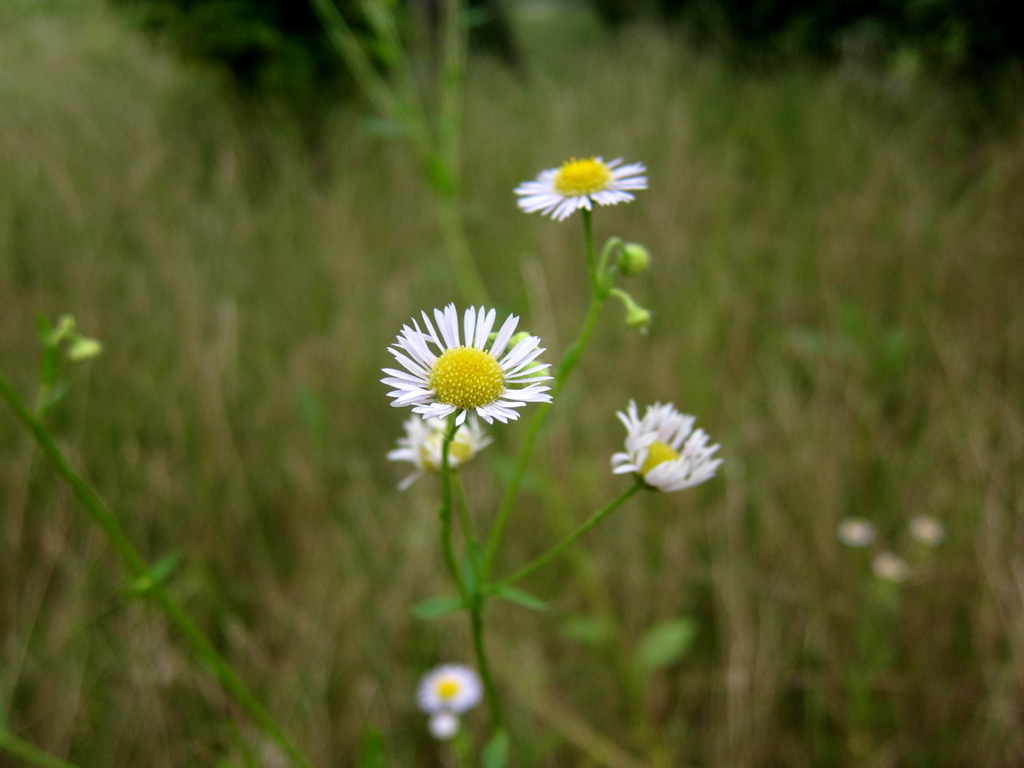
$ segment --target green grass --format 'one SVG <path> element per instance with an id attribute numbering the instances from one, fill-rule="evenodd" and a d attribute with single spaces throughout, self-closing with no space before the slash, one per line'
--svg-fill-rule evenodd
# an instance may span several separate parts
<path id="1" fill-rule="evenodd" d="M 491 294 L 560 354 L 580 323 L 587 299 L 579 220 L 558 224 L 516 212 L 512 187 L 574 154 L 645 161 L 652 184 L 636 203 L 596 214 L 597 235 L 640 240 L 654 253 L 654 270 L 630 289 L 657 317 L 648 337 L 628 333 L 611 303 L 576 378 L 560 400 L 514 516 L 497 571 L 509 573 L 625 487 L 607 468 L 623 434 L 613 412 L 628 401 L 673 400 L 723 445 L 720 477 L 690 493 L 642 496 L 591 534 L 578 554 L 522 585 L 554 605 L 542 615 L 504 604 L 487 614 L 520 766 L 1007 766 L 1020 764 L 1024 645 L 1024 416 L 1024 131 L 1017 116 L 990 132 L 965 119 L 960 101 L 934 83 L 845 66 L 742 74 L 650 28 L 606 40 L 580 20 L 534 13 L 522 19 L 534 70 L 523 80 L 482 59 L 471 65 L 464 168 L 469 236 Z M 312 153 L 301 126 L 230 104 L 215 78 L 156 53 L 98 4 L 53 1 L 0 7 L 0 367 L 30 393 L 37 363 L 35 315 L 72 312 L 106 352 L 82 371 L 52 421 L 63 447 L 94 482 L 152 561 L 178 548 L 186 557 L 172 589 L 318 766 L 351 766 L 367 729 L 380 729 L 395 767 L 442 764 L 411 697 L 418 676 L 435 662 L 472 660 L 464 618 L 416 621 L 411 604 L 449 590 L 436 543 L 436 483 L 394 491 L 404 470 L 383 460 L 407 414 L 388 407 L 379 372 L 398 328 L 417 311 L 457 300 L 423 181 L 401 142 L 368 134 L 355 107 L 339 108 Z M 280 765 L 263 744 L 148 605 L 126 601 L 119 563 L 8 416 L 0 416 L 0 707 L 12 733 L 85 766 Z M 947 523 L 950 535 L 896 595 L 879 590 L 865 554 L 840 548 L 836 523 L 851 514 L 872 518 L 890 546 L 912 557 L 906 521 L 926 511 Z M 496 443 L 463 473 L 477 517 L 496 507 L 525 425 L 496 428 Z M 684 616 L 699 630 L 684 659 L 647 675 L 633 661 L 650 628 Z M 482 711 L 468 725 L 483 734 Z"/>

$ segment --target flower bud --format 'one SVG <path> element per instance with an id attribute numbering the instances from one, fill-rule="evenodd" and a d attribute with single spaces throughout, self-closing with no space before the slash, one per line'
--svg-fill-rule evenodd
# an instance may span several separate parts
<path id="1" fill-rule="evenodd" d="M 531 334 L 525 331 L 520 331 L 512 336 L 510 340 L 507 349 L 513 349 L 518 343 L 527 338 L 530 337 Z"/>
<path id="2" fill-rule="evenodd" d="M 76 336 L 68 349 L 68 357 L 71 361 L 76 362 L 87 360 L 100 354 L 102 350 L 102 346 L 100 342 L 96 340 L 82 336 Z"/>
<path id="3" fill-rule="evenodd" d="M 626 311 L 625 323 L 629 327 L 642 333 L 646 333 L 652 320 L 652 313 L 648 310 L 638 305 L 632 297 L 626 292 L 620 289 L 612 289 L 611 294 L 617 297 L 623 304 Z"/>
<path id="4" fill-rule="evenodd" d="M 641 274 L 649 269 L 651 258 L 649 251 L 642 245 L 635 243 L 628 243 L 623 246 L 618 259 L 617 265 L 620 272 L 626 276 L 636 276 Z"/>

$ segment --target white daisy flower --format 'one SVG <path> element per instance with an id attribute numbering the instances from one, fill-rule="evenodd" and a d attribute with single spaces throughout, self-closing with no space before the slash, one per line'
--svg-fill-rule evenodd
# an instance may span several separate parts
<path id="1" fill-rule="evenodd" d="M 625 190 L 641 190 L 647 188 L 646 168 L 642 163 L 634 163 L 623 166 L 621 158 L 605 163 L 601 157 L 593 157 L 589 159 L 573 159 L 565 162 L 561 167 L 542 171 L 534 181 L 523 182 L 513 191 L 520 196 L 518 207 L 527 212 L 539 212 L 561 222 L 579 208 L 591 210 L 593 204 L 610 205 L 633 200 L 634 196 Z"/>
<path id="2" fill-rule="evenodd" d="M 910 567 L 902 558 L 888 551 L 878 553 L 873 559 L 872 564 L 872 570 L 877 577 L 890 582 L 899 583 L 905 581 L 910 575 Z"/>
<path id="3" fill-rule="evenodd" d="M 486 422 L 515 420 L 520 416 L 517 410 L 532 402 L 551 402 L 550 388 L 539 383 L 548 380 L 546 364 L 534 362 L 545 350 L 539 346 L 539 337 L 527 336 L 505 353 L 520 318 L 511 315 L 501 327 L 488 351 L 486 345 L 495 321 L 495 310 L 486 311 L 484 307 L 466 309 L 464 316 L 464 343 L 460 339 L 459 320 L 454 304 L 449 304 L 443 311 L 434 309 L 437 331 L 425 312 L 421 313 L 426 331 L 422 331 L 416 319 L 403 328 L 390 352 L 406 370 L 382 369 L 388 376 L 381 381 L 396 388 L 387 395 L 393 399 L 392 406 L 413 406 L 413 411 L 427 418 L 444 418 L 457 412 L 456 424 L 463 425 L 469 412 L 473 411 Z"/>
<path id="4" fill-rule="evenodd" d="M 460 727 L 460 722 L 457 716 L 446 711 L 442 711 L 434 714 L 430 717 L 428 726 L 431 734 L 438 740 L 449 740 L 457 733 Z"/>
<path id="5" fill-rule="evenodd" d="M 939 521 L 933 517 L 928 515 L 917 515 L 910 522 L 910 531 L 913 538 L 918 542 L 927 546 L 933 547 L 939 545 L 944 539 L 946 535 L 946 530 L 944 525 Z"/>
<path id="6" fill-rule="evenodd" d="M 398 484 L 399 490 L 405 490 L 425 472 L 437 472 L 441 470 L 443 444 L 447 424 L 442 418 L 423 419 L 415 415 L 404 423 L 405 436 L 398 439 L 398 447 L 387 454 L 388 460 L 411 462 L 417 469 Z M 465 424 L 459 427 L 449 445 L 449 466 L 454 469 L 473 458 L 479 451 L 491 443 L 491 439 L 485 435 L 475 415 L 471 415 Z"/>
<path id="7" fill-rule="evenodd" d="M 714 476 L 722 462 L 720 458 L 711 458 L 720 445 L 707 446 L 710 437 L 702 430 L 692 431 L 696 417 L 679 413 L 672 404 L 656 404 L 648 407 L 643 419 L 639 418 L 635 401 L 630 401 L 627 412 L 617 412 L 618 416 L 627 429 L 625 444 L 626 451 L 614 454 L 611 461 L 614 474 L 631 473 L 639 474 L 648 486 L 667 492 L 680 490 L 700 484 Z"/>
<path id="8" fill-rule="evenodd" d="M 841 542 L 847 546 L 856 548 L 869 546 L 876 538 L 876 530 L 874 525 L 866 519 L 861 517 L 849 517 L 841 521 L 837 530 L 837 535 Z"/>
<path id="9" fill-rule="evenodd" d="M 447 664 L 436 668 L 425 675 L 420 682 L 417 693 L 417 701 L 421 710 L 432 715 L 443 712 L 458 715 L 477 705 L 482 700 L 483 688 L 479 676 L 472 668 L 455 664 Z"/>

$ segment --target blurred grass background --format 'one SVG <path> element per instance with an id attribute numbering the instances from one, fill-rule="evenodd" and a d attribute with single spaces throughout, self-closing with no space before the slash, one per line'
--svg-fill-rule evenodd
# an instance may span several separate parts
<path id="1" fill-rule="evenodd" d="M 520 76 L 481 56 L 469 68 L 465 157 L 468 233 L 491 293 L 559 354 L 578 327 L 587 299 L 579 226 L 518 213 L 511 188 L 571 155 L 621 156 L 648 164 L 651 188 L 635 204 L 599 210 L 596 233 L 643 241 L 655 256 L 654 270 L 630 289 L 657 317 L 649 337 L 628 333 L 611 303 L 577 377 L 561 399 L 518 506 L 498 570 L 513 569 L 623 487 L 607 466 L 623 435 L 614 413 L 628 401 L 674 400 L 722 443 L 723 473 L 693 493 L 643 496 L 590 535 L 582 552 L 525 585 L 555 608 L 539 615 L 505 604 L 490 609 L 490 635 L 517 742 L 516 764 L 535 766 L 1014 766 L 1024 761 L 1024 214 L 1024 139 L 1016 90 L 996 117 L 915 67 L 869 68 L 852 55 L 831 66 L 799 65 L 767 71 L 739 69 L 655 26 L 632 26 L 610 37 L 582 12 L 531 4 L 516 18 L 530 72 Z M 393 766 L 432 766 L 445 762 L 413 704 L 414 682 L 434 662 L 472 659 L 462 617 L 423 623 L 410 617 L 411 603 L 448 590 L 435 539 L 436 489 L 429 478 L 402 495 L 393 488 L 406 471 L 383 460 L 407 414 L 388 407 L 379 372 L 399 326 L 417 311 L 456 300 L 421 175 L 401 142 L 373 132 L 351 104 L 329 110 L 317 147 L 286 111 L 227 98 L 220 75 L 161 53 L 97 0 L 0 5 L 0 366 L 30 393 L 37 363 L 35 315 L 72 312 L 106 352 L 82 371 L 52 422 L 62 442 L 153 561 L 180 547 L 186 558 L 172 589 L 318 765 L 351 766 L 368 732 L 382 733 Z M 0 415 L 0 708 L 12 732 L 87 766 L 281 765 L 251 730 L 151 608 L 125 599 L 119 563 L 10 418 Z M 911 582 L 889 590 L 870 574 L 870 554 L 842 549 L 834 530 L 845 515 L 865 515 L 916 568 Z M 463 473 L 478 518 L 495 507 L 524 428 L 519 424 L 495 430 L 496 443 Z M 652 672 L 634 658 L 650 628 L 684 617 L 698 628 L 689 652 Z M 913 551 L 905 524 L 922 512 L 946 522 L 949 539 L 934 552 Z"/>

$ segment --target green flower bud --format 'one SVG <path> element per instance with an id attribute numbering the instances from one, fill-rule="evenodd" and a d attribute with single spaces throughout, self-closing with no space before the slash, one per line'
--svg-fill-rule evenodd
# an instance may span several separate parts
<path id="1" fill-rule="evenodd" d="M 648 310 L 638 305 L 632 297 L 626 292 L 620 289 L 612 289 L 611 294 L 617 297 L 623 304 L 626 311 L 625 323 L 629 327 L 642 333 L 646 333 L 652 320 L 652 313 Z"/>
<path id="2" fill-rule="evenodd" d="M 72 361 L 76 362 L 83 361 L 98 356 L 102 350 L 102 346 L 100 342 L 94 339 L 79 336 L 72 341 L 68 351 L 68 358 Z"/>
<path id="3" fill-rule="evenodd" d="M 512 336 L 510 340 L 508 345 L 508 349 L 513 349 L 518 343 L 527 338 L 532 334 L 525 331 L 520 331 Z"/>
<path id="4" fill-rule="evenodd" d="M 641 274 L 648 270 L 651 262 L 651 256 L 648 250 L 642 245 L 635 243 L 628 243 L 623 246 L 618 259 L 617 265 L 620 272 L 626 276 L 636 276 Z"/>

